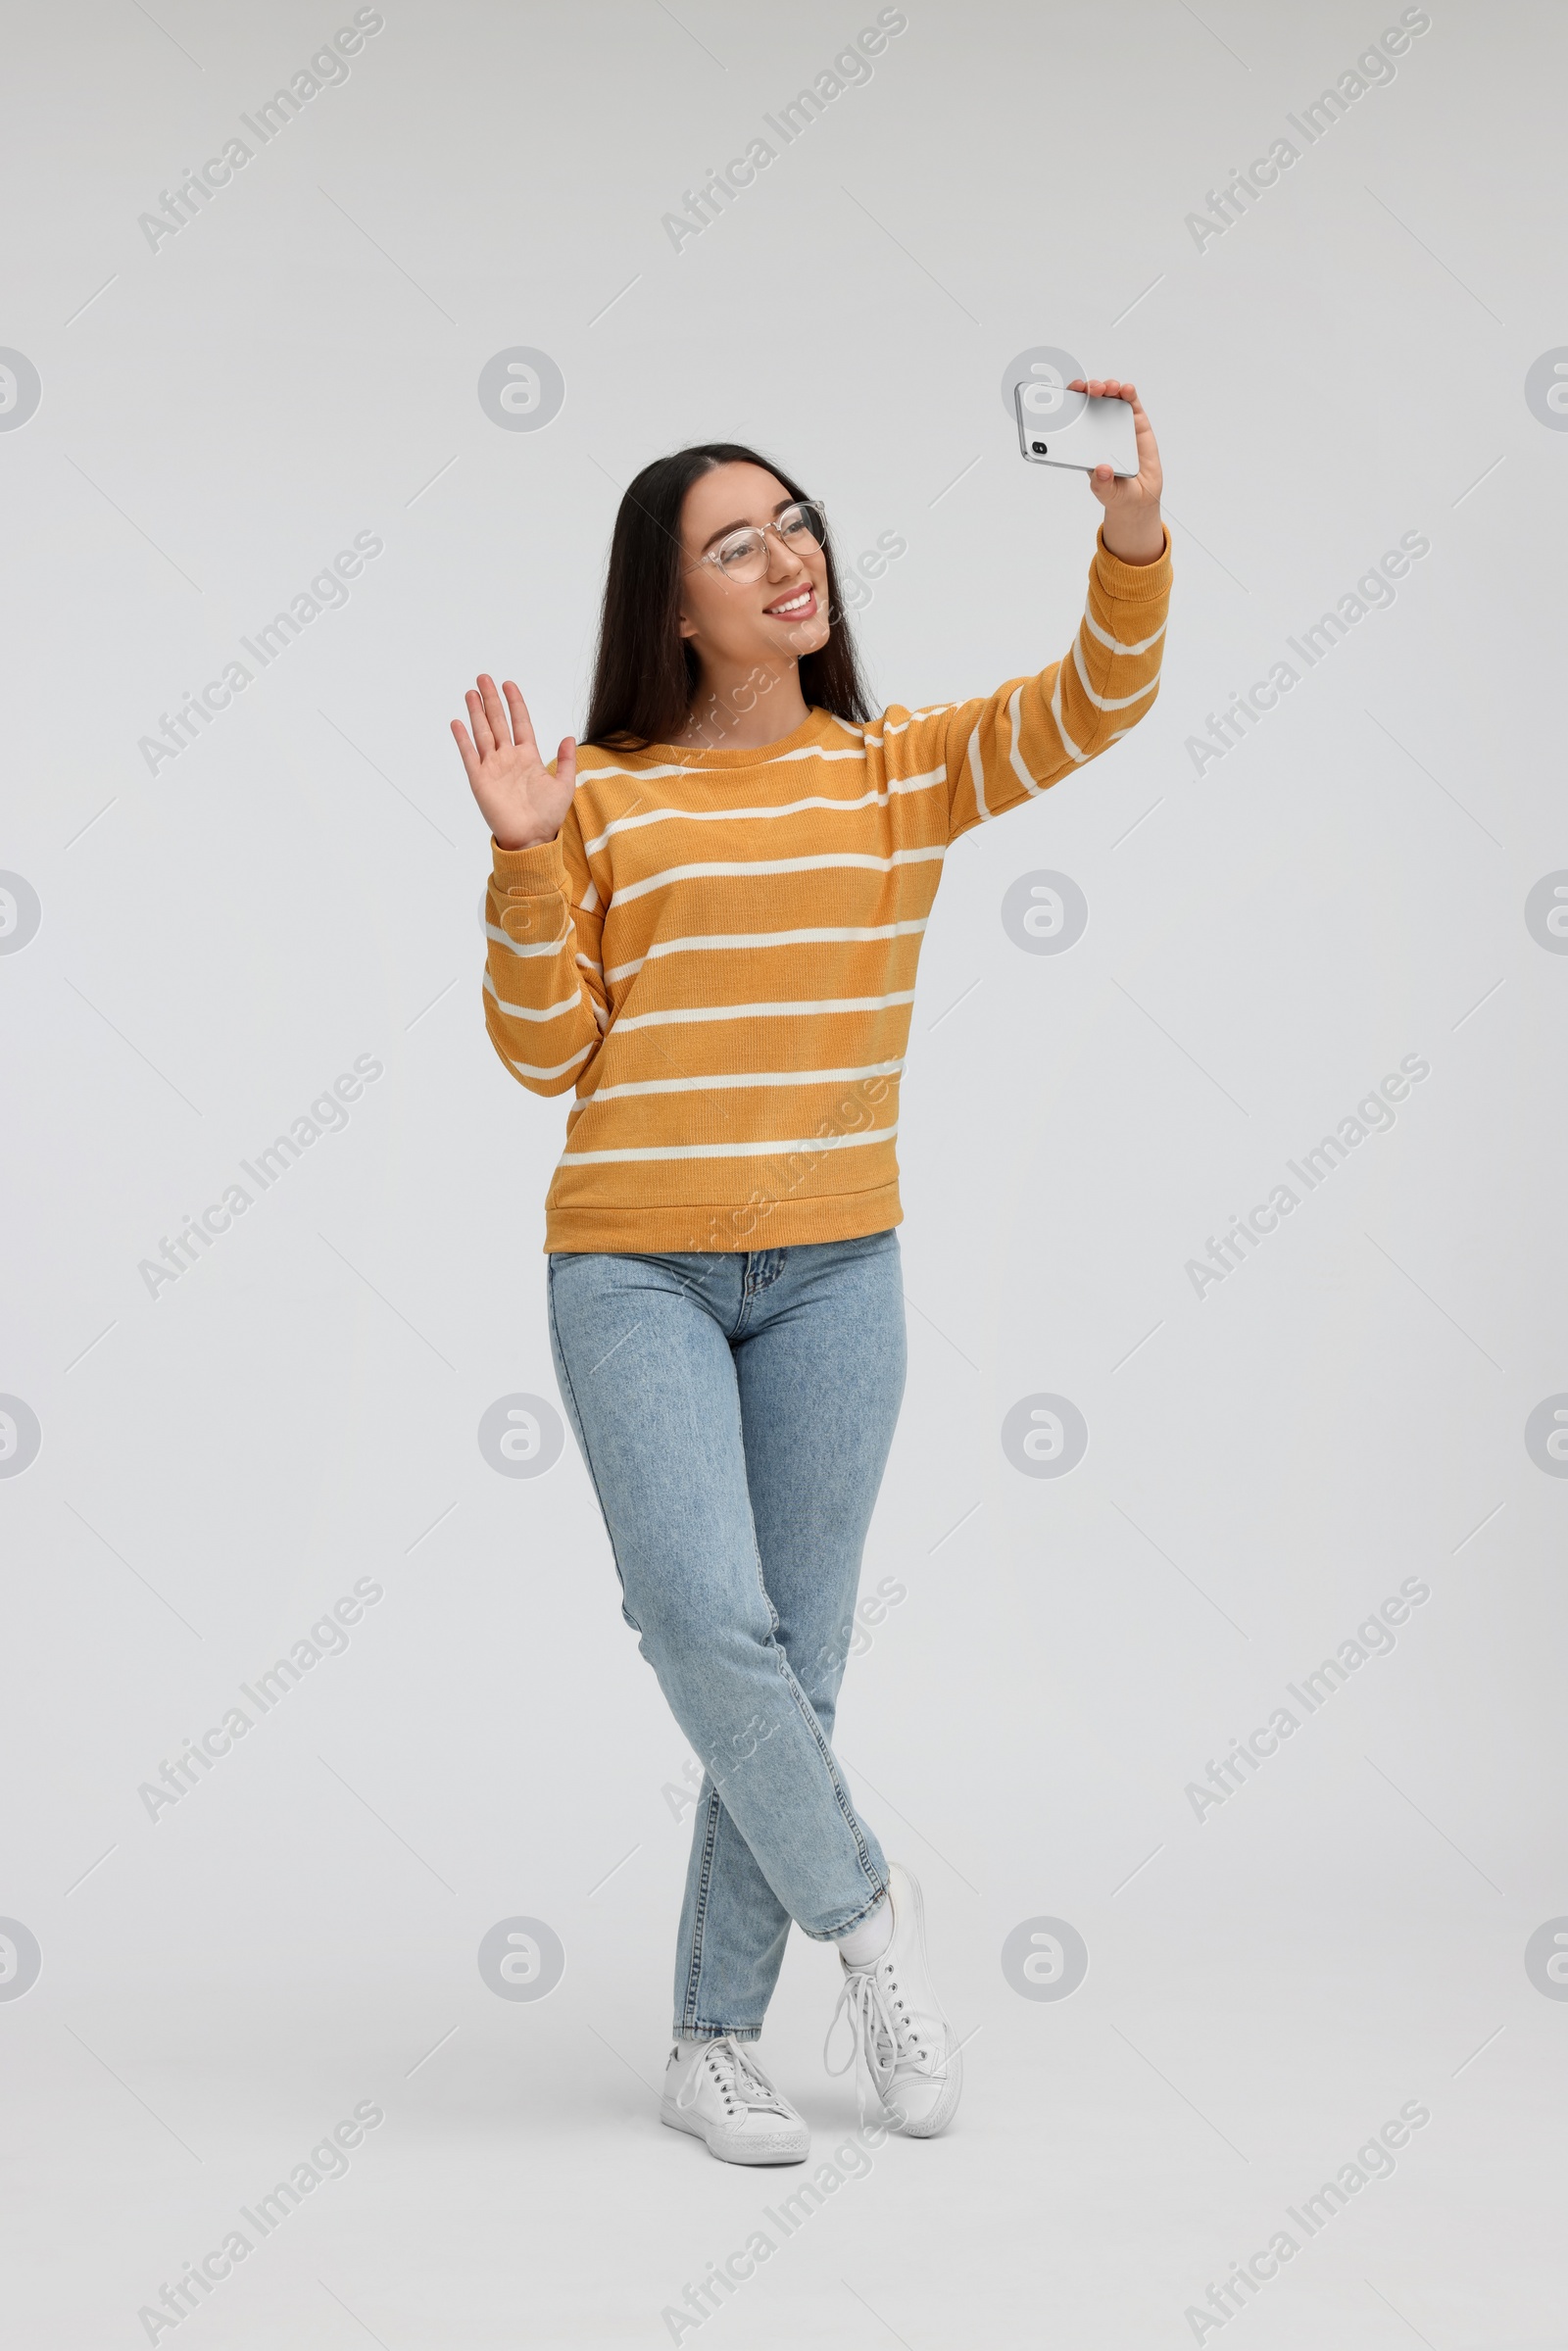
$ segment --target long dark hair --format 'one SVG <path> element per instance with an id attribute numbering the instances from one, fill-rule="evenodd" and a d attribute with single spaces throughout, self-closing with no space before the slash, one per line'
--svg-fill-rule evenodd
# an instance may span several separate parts
<path id="1" fill-rule="evenodd" d="M 791 499 L 808 495 L 779 466 L 742 444 L 712 443 L 683 449 L 647 465 L 627 487 L 617 513 L 609 558 L 589 709 L 582 740 L 613 749 L 635 750 L 673 741 L 687 721 L 698 687 L 698 658 L 679 632 L 681 514 L 687 491 L 701 475 L 722 465 L 744 462 L 773 474 Z M 799 683 L 806 702 L 847 720 L 864 722 L 872 713 L 829 548 L 825 549 L 830 631 L 826 645 L 799 661 Z"/>

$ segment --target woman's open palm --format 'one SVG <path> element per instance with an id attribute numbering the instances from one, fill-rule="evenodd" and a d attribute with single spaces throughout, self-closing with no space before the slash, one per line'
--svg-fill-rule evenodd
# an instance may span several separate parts
<path id="1" fill-rule="evenodd" d="M 482 672 L 465 698 L 473 736 L 460 720 L 452 721 L 453 732 L 472 792 L 499 847 L 521 850 L 554 839 L 572 800 L 575 786 L 575 740 L 567 735 L 559 746 L 554 774 L 543 762 L 519 687 L 509 679 L 499 692 L 492 677 Z"/>

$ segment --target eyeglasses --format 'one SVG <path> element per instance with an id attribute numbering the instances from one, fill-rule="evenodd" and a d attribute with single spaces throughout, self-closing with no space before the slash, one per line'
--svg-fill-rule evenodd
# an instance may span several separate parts
<path id="1" fill-rule="evenodd" d="M 784 507 L 772 524 L 736 529 L 699 560 L 713 564 L 723 578 L 737 584 L 754 583 L 766 575 L 768 561 L 765 533 L 770 531 L 789 552 L 798 555 L 825 550 L 826 538 L 825 511 L 819 502 L 801 500 Z"/>

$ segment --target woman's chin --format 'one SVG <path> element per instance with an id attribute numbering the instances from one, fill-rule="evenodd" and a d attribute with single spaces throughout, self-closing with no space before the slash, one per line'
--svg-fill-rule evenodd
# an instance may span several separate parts
<path id="1" fill-rule="evenodd" d="M 785 631 L 790 654 L 798 660 L 822 649 L 827 643 L 831 633 L 830 624 L 825 613 L 820 611 Z"/>

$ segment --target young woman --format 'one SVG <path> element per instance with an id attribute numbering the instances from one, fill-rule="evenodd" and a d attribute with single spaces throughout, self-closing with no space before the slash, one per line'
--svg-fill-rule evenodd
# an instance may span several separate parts
<path id="1" fill-rule="evenodd" d="M 689 448 L 645 467 L 625 493 L 614 527 L 587 727 L 544 762 L 518 686 L 481 674 L 453 732 L 492 840 L 484 1017 L 503 1062 L 534 1094 L 576 1093 L 545 1208 L 550 1335 L 562 1398 L 606 1520 L 627 1622 L 704 1767 L 679 1934 L 662 2118 L 730 2162 L 803 2161 L 808 2132 L 754 2053 L 792 1924 L 838 1950 L 851 2046 L 894 2129 L 927 2137 L 947 2127 L 960 2096 L 960 2053 L 929 1976 L 919 1885 L 884 1852 L 854 1799 L 830 1743 L 864 1540 L 900 1409 L 906 1363 L 894 1135 L 919 949 L 950 843 L 979 823 L 1027 802 L 1116 741 L 1154 701 L 1170 577 L 1156 442 L 1132 384 L 1077 383 L 1133 405 L 1141 471 L 1089 477 L 1103 512 L 1084 616 L 1065 659 L 974 701 L 872 712 L 843 612 L 822 510 L 779 467 L 734 444 Z"/>

